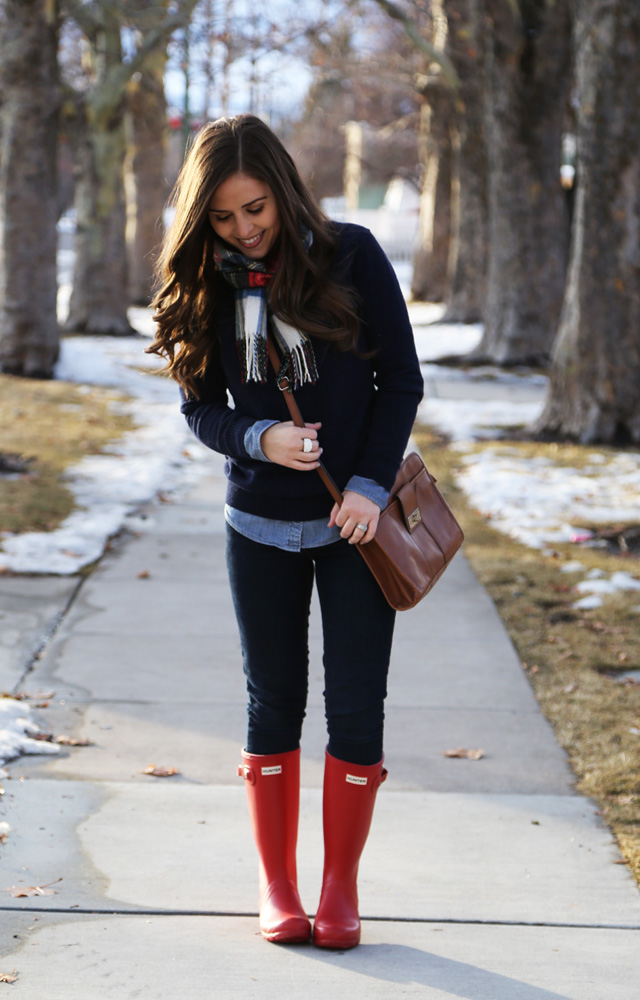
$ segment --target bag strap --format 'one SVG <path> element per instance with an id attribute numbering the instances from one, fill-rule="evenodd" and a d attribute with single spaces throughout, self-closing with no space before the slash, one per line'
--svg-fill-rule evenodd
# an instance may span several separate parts
<path id="1" fill-rule="evenodd" d="M 305 428 L 305 423 L 293 394 L 289 389 L 289 381 L 286 376 L 276 382 L 284 395 L 284 398 L 294 424 L 301 428 Z M 341 506 L 343 497 L 335 482 L 321 462 L 317 470 L 317 472 L 334 500 Z M 269 358 L 277 377 L 280 371 L 281 363 L 277 350 L 270 334 L 268 334 L 267 343 Z"/>

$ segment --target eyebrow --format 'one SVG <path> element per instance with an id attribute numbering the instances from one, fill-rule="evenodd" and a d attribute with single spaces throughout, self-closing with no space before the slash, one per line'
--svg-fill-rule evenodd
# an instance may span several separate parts
<path id="1" fill-rule="evenodd" d="M 241 208 L 247 208 L 259 201 L 267 199 L 268 195 L 263 195 L 249 202 L 242 205 Z M 218 214 L 232 214 L 229 210 L 209 208 L 209 211 L 214 212 Z"/>

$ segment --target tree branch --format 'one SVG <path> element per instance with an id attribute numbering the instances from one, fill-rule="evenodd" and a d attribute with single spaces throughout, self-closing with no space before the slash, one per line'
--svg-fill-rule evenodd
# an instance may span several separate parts
<path id="1" fill-rule="evenodd" d="M 101 84 L 97 87 L 92 102 L 95 115 L 107 114 L 119 104 L 126 86 L 133 74 L 141 68 L 148 57 L 169 39 L 173 32 L 186 26 L 198 0 L 183 0 L 177 12 L 167 16 L 153 28 L 145 34 L 133 57 L 128 61 L 109 67 Z"/>
<path id="2" fill-rule="evenodd" d="M 92 6 L 87 5 L 80 0 L 63 0 L 62 7 L 62 12 L 66 12 L 70 16 L 89 39 L 93 39 L 100 26 L 100 22 Z"/>
<path id="3" fill-rule="evenodd" d="M 374 0 L 391 18 L 400 22 L 412 43 L 441 67 L 444 76 L 450 86 L 456 90 L 460 82 L 455 69 L 449 57 L 442 51 L 437 49 L 423 37 L 418 25 L 392 0 Z"/>

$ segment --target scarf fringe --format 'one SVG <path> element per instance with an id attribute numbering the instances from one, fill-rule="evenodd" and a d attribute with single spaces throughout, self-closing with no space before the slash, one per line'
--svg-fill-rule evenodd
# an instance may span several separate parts
<path id="1" fill-rule="evenodd" d="M 315 356 L 311 343 L 306 336 L 273 315 L 272 320 L 276 341 L 284 357 L 282 365 L 282 378 L 288 377 L 291 392 L 305 383 L 314 384 L 318 378 Z"/>
<path id="2" fill-rule="evenodd" d="M 235 289 L 235 306 L 236 338 L 243 382 L 252 381 L 264 384 L 267 380 L 268 355 L 267 350 L 267 323 L 271 321 L 276 342 L 283 357 L 280 378 L 288 377 L 290 390 L 296 389 L 305 383 L 316 383 L 318 375 L 313 345 L 307 335 L 274 316 L 268 314 L 267 287 L 272 275 L 262 260 L 252 260 L 232 251 L 217 240 L 214 245 L 214 259 L 216 268 Z M 307 250 L 313 241 L 310 229 L 303 233 L 304 244 Z"/>

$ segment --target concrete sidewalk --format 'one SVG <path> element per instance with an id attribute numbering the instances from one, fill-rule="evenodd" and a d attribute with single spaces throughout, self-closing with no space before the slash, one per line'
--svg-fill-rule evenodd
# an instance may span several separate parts
<path id="1" fill-rule="evenodd" d="M 414 611 L 399 615 L 391 674 L 386 737 L 388 779 L 380 795 L 359 878 L 364 943 L 352 952 L 330 953 L 307 946 L 276 947 L 263 941 L 257 929 L 257 868 L 242 784 L 235 776 L 245 725 L 240 653 L 224 565 L 222 462 L 212 454 L 207 476 L 187 499 L 149 506 L 138 537 L 122 537 L 78 590 L 75 581 L 4 579 L 0 596 L 33 587 L 32 626 L 39 639 L 5 648 L 4 675 L 17 683 L 24 658 L 45 645 L 21 687 L 57 692 L 42 718 L 47 729 L 92 739 L 94 746 L 13 762 L 4 798 L 1 815 L 13 828 L 3 849 L 0 886 L 39 885 L 61 878 L 54 895 L 16 899 L 0 894 L 0 972 L 19 972 L 10 996 L 32 1000 L 174 1000 L 266 1000 L 271 997 L 464 998 L 468 1000 L 632 1000 L 640 971 L 640 895 L 593 803 L 576 794 L 566 761 L 538 707 L 493 604 L 460 555 L 431 595 Z M 310 701 L 303 742 L 303 784 L 299 857 L 301 898 L 311 914 L 317 905 L 322 867 L 321 796 L 324 737 L 319 621 L 314 607 Z M 478 761 L 445 758 L 442 751 L 459 746 L 484 748 L 486 756 Z M 180 776 L 156 779 L 140 772 L 149 764 L 180 768 Z"/>

